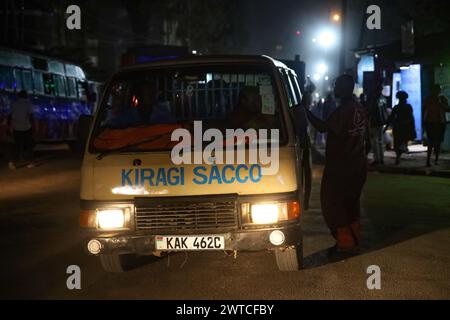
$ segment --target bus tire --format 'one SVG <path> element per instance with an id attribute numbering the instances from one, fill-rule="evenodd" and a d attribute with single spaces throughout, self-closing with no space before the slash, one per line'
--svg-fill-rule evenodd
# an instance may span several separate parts
<path id="1" fill-rule="evenodd" d="M 303 244 L 301 243 L 291 247 L 283 249 L 277 249 L 275 252 L 275 256 L 278 268 L 281 271 L 297 271 L 303 269 Z"/>
<path id="2" fill-rule="evenodd" d="M 131 269 L 137 259 L 136 255 L 128 255 L 113 253 L 111 254 L 104 254 L 100 255 L 100 261 L 103 269 L 107 272 L 118 273 L 125 272 Z"/>

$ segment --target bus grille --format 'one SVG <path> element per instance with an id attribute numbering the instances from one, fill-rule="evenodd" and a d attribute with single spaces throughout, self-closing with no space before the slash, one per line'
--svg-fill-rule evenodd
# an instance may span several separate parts
<path id="1" fill-rule="evenodd" d="M 175 231 L 180 230 L 194 230 L 221 229 L 233 229 L 237 228 L 237 210 L 236 201 L 224 201 L 216 202 L 202 202 L 170 203 L 146 205 L 136 205 L 135 209 L 136 229 L 141 230 Z"/>

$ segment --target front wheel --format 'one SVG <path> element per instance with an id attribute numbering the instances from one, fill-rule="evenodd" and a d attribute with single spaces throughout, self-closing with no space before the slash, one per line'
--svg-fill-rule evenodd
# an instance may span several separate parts
<path id="1" fill-rule="evenodd" d="M 127 254 L 127 255 L 122 254 L 122 255 L 114 253 L 112 254 L 104 254 L 100 255 L 100 260 L 102 267 L 106 272 L 110 272 L 117 273 L 125 272 L 133 268 L 134 265 L 136 265 L 137 257 L 136 255 L 131 255 Z"/>
<path id="2" fill-rule="evenodd" d="M 280 271 L 295 271 L 303 269 L 303 242 L 294 246 L 288 248 L 282 249 L 277 249 L 275 252 L 275 256 L 278 267 Z"/>

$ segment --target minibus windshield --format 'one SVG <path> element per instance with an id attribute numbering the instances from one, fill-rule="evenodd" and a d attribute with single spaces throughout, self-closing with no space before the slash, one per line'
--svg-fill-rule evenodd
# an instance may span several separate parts
<path id="1" fill-rule="evenodd" d="M 178 141 L 171 141 L 171 132 L 182 127 L 192 132 L 200 120 L 203 131 L 212 128 L 218 129 L 225 134 L 227 129 L 254 129 L 259 133 L 261 129 L 266 129 L 269 134 L 266 138 L 270 138 L 271 129 L 278 129 L 280 142 L 284 140 L 284 128 L 279 96 L 271 68 L 259 65 L 252 66 L 236 64 L 223 66 L 209 65 L 167 68 L 152 70 L 136 70 L 125 72 L 114 78 L 110 84 L 99 111 L 89 148 L 95 152 L 126 151 L 137 150 L 141 151 L 166 150 L 174 146 Z"/>

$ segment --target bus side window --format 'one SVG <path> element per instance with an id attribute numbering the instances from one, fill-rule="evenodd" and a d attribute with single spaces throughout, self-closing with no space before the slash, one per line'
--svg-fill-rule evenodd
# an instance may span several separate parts
<path id="1" fill-rule="evenodd" d="M 62 97 L 66 96 L 66 88 L 65 77 L 61 75 L 54 75 L 55 82 L 56 86 L 56 95 L 60 97 Z"/>
<path id="2" fill-rule="evenodd" d="M 295 95 L 294 90 L 290 81 L 287 75 L 285 70 L 281 69 L 280 68 L 280 72 L 282 77 L 282 81 L 285 87 L 286 91 L 288 95 L 289 103 L 289 107 L 292 107 L 296 105 L 297 103 L 297 99 Z"/>
<path id="3" fill-rule="evenodd" d="M 71 97 L 77 97 L 76 82 L 75 78 L 69 77 L 67 77 L 68 96 Z"/>
<path id="4" fill-rule="evenodd" d="M 0 90 L 7 89 L 12 89 L 13 87 L 13 78 L 12 69 L 11 67 L 1 66 L 0 67 Z"/>
<path id="5" fill-rule="evenodd" d="M 20 69 L 15 68 L 13 69 L 14 79 L 13 88 L 18 92 L 22 90 L 23 86 L 22 85 L 22 70 Z"/>
<path id="6" fill-rule="evenodd" d="M 23 90 L 28 91 L 26 92 L 31 93 L 33 90 L 33 82 L 31 70 L 22 70 L 22 74 Z"/>
<path id="7" fill-rule="evenodd" d="M 34 71 L 33 74 L 33 79 L 34 89 L 37 94 L 44 94 L 44 87 L 43 76 L 42 72 L 38 71 Z"/>
<path id="8" fill-rule="evenodd" d="M 44 89 L 44 93 L 48 95 L 54 95 L 55 93 L 55 87 L 52 75 L 50 74 L 43 74 Z"/>
<path id="9" fill-rule="evenodd" d="M 302 95 L 299 84 L 298 85 L 298 80 L 297 76 L 290 72 L 289 73 L 289 77 L 293 86 L 295 95 L 296 95 L 297 99 L 297 103 L 300 103 L 302 100 Z"/>
<path id="10" fill-rule="evenodd" d="M 87 98 L 87 84 L 86 82 L 82 80 L 78 80 L 77 83 L 78 98 L 83 99 L 83 97 Z"/>

